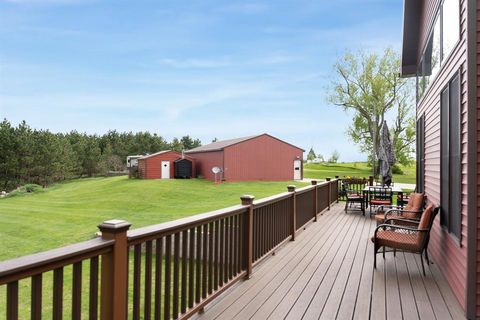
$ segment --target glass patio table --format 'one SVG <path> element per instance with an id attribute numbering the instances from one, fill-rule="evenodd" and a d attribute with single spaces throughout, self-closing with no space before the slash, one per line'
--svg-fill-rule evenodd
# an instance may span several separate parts
<path id="1" fill-rule="evenodd" d="M 392 193 L 397 195 L 397 206 L 399 206 L 403 209 L 403 201 L 398 202 L 398 198 L 403 199 L 403 191 L 400 187 L 396 186 L 385 187 L 383 186 L 368 186 L 363 189 L 363 196 L 365 203 L 365 208 L 368 208 L 369 201 L 368 200 L 370 195 L 373 188 L 390 188 L 392 191 Z"/>

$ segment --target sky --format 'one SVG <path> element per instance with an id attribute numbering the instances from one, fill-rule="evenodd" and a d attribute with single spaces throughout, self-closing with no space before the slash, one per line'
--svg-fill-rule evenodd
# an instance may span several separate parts
<path id="1" fill-rule="evenodd" d="M 263 133 L 268 133 L 308 150 L 312 148 L 327 158 L 336 150 L 340 153 L 340 161 L 360 161 L 366 158 L 345 134 L 352 117 L 326 100 L 334 76 L 332 64 L 348 50 L 381 51 L 388 46 L 400 50 L 402 29 L 402 0 L 311 0 L 247 1 L 175 0 L 171 1 L 19 0 L 0 0 L 0 118 L 6 118 L 15 125 L 24 120 L 34 128 L 60 132 L 76 131 L 101 134 L 110 130 L 155 132 L 168 140 L 188 134 L 206 144 L 214 138 L 227 139 Z"/>

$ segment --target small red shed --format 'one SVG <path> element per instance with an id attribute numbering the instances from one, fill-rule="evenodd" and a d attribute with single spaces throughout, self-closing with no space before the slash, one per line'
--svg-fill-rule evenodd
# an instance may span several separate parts
<path id="1" fill-rule="evenodd" d="M 182 156 L 182 154 L 178 152 L 170 150 L 166 150 L 138 158 L 138 170 L 140 178 L 149 179 L 169 179 L 174 178 L 175 174 L 175 161 L 183 158 L 192 162 L 192 177 L 196 177 L 195 168 L 195 160 L 188 156 Z"/>
<path id="2" fill-rule="evenodd" d="M 216 175 L 212 172 L 212 168 L 217 167 L 221 169 L 221 173 L 217 174 L 217 179 L 221 179 L 227 181 L 251 181 L 255 180 L 272 181 L 298 180 L 303 179 L 303 149 L 267 134 L 258 135 L 234 139 L 219 141 L 186 151 L 188 155 L 196 160 L 197 174 L 203 176 L 208 179 L 214 181 Z"/>

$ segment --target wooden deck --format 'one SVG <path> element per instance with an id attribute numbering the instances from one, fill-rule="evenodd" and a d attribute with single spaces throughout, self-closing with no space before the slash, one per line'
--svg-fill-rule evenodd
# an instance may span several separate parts
<path id="1" fill-rule="evenodd" d="M 369 319 L 464 319 L 463 311 L 434 263 L 427 268 L 427 277 L 422 276 L 419 255 L 399 253 L 394 257 L 392 253 L 387 253 L 384 261 L 379 254 L 377 261 L 377 269 L 373 270 L 373 245 L 370 238 L 375 228 L 375 221 L 365 217 L 357 212 L 344 213 L 342 204 L 338 204 L 318 218 L 318 222 L 308 224 L 306 230 L 300 233 L 295 242 L 289 242 L 255 268 L 251 279 L 239 282 L 205 307 L 204 313 L 197 315 L 195 319 Z"/>

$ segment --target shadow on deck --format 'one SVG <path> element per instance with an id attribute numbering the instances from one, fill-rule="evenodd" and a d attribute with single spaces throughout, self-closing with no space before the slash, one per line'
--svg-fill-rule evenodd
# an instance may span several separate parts
<path id="1" fill-rule="evenodd" d="M 196 319 L 372 319 L 464 319 L 464 312 L 435 264 L 427 267 L 427 277 L 422 276 L 419 254 L 399 253 L 394 257 L 392 253 L 387 253 L 385 261 L 378 255 L 377 270 L 373 270 L 373 245 L 370 238 L 375 228 L 375 220 L 364 217 L 355 212 L 344 213 L 343 206 L 339 204 L 332 207 L 332 211 L 327 211 L 315 222 L 308 224 L 306 230 L 298 234 L 296 241 L 287 243 L 272 256 L 256 267 L 250 280 L 239 282 L 205 307 L 204 313 L 197 315 Z"/>

